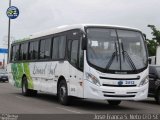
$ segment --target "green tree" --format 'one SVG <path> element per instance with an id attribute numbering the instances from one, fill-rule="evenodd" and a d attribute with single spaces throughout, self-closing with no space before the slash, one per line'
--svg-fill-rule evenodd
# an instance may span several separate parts
<path id="1" fill-rule="evenodd" d="M 155 56 L 156 55 L 156 51 L 157 43 L 155 40 L 147 40 L 147 44 L 149 55 L 150 56 Z"/>
<path id="2" fill-rule="evenodd" d="M 153 37 L 152 39 L 157 41 L 158 45 L 160 45 L 160 31 L 158 30 L 157 29 L 154 25 L 148 25 L 148 27 L 149 27 L 152 29 L 152 33 L 150 33 L 154 36 Z"/>
<path id="3" fill-rule="evenodd" d="M 152 40 L 147 40 L 147 45 L 149 53 L 149 56 L 155 56 L 156 54 L 156 49 L 159 44 L 160 46 L 160 31 L 158 30 L 157 29 L 154 25 L 148 25 L 148 27 L 150 27 L 152 31 L 151 33 L 153 36 Z"/>

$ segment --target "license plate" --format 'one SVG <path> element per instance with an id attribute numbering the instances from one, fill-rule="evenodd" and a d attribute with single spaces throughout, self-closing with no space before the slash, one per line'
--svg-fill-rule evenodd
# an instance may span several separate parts
<path id="1" fill-rule="evenodd" d="M 118 85 L 134 85 L 136 83 L 133 81 L 123 80 L 119 80 L 121 81 L 118 81 Z"/>
<path id="2" fill-rule="evenodd" d="M 125 84 L 128 85 L 134 85 L 136 83 L 133 81 L 125 81 Z"/>

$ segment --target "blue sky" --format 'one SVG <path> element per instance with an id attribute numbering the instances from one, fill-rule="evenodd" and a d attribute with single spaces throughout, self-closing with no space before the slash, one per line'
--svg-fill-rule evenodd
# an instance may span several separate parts
<path id="1" fill-rule="evenodd" d="M 85 23 L 108 24 L 114 25 L 127 26 L 137 28 L 141 30 L 146 34 L 148 38 L 151 38 L 151 30 L 146 26 L 149 24 L 153 24 L 160 29 L 160 13 L 159 15 L 160 7 L 160 0 L 44 0 L 12 0 L 12 5 L 18 7 L 20 11 L 20 16 L 16 19 L 11 21 L 11 34 L 15 39 L 19 39 L 40 31 L 59 26 L 64 25 L 76 24 Z M 7 39 L 8 19 L 6 15 L 6 9 L 8 8 L 9 0 L 1 0 L 0 3 L 0 45 L 5 43 L 4 41 Z"/>

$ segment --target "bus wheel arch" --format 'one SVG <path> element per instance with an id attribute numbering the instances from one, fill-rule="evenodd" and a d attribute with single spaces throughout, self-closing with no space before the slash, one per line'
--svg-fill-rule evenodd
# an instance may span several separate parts
<path id="1" fill-rule="evenodd" d="M 27 77 L 24 73 L 22 76 L 21 83 L 21 88 L 22 86 L 24 81 L 27 80 L 28 83 Z"/>
<path id="2" fill-rule="evenodd" d="M 25 74 L 22 76 L 21 87 L 22 91 L 22 95 L 27 96 L 36 96 L 37 95 L 37 91 L 36 90 L 32 90 L 28 88 L 28 83 L 27 76 Z"/>
<path id="3" fill-rule="evenodd" d="M 21 85 L 22 91 L 22 95 L 27 96 L 29 95 L 28 82 L 26 75 L 23 75 L 22 78 Z"/>
<path id="4" fill-rule="evenodd" d="M 69 103 L 68 89 L 67 83 L 66 79 L 62 76 L 60 76 L 58 80 L 57 87 L 57 94 L 58 100 L 61 104 L 66 105 L 70 104 Z"/>
<path id="5" fill-rule="evenodd" d="M 58 87 L 61 81 L 64 80 L 66 81 L 64 77 L 65 76 L 60 76 L 58 79 L 57 85 L 57 89 L 58 91 Z"/>

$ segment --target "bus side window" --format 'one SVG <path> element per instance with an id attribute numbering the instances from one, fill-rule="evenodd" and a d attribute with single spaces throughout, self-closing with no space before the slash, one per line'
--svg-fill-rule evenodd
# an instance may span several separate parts
<path id="1" fill-rule="evenodd" d="M 27 55 L 28 47 L 28 43 L 24 43 L 20 45 L 20 57 L 19 55 L 20 60 L 27 60 Z"/>
<path id="2" fill-rule="evenodd" d="M 79 54 L 79 67 L 82 71 L 84 67 L 84 53 L 81 46 L 82 44 L 82 38 L 80 41 Z"/>
<path id="3" fill-rule="evenodd" d="M 45 40 L 41 40 L 40 43 L 40 53 L 39 56 L 40 54 L 40 59 L 44 59 L 45 51 Z"/>
<path id="4" fill-rule="evenodd" d="M 61 36 L 59 42 L 59 59 L 64 59 L 65 55 L 66 43 L 66 37 L 65 36 Z"/>
<path id="5" fill-rule="evenodd" d="M 33 52 L 33 42 L 30 42 L 29 47 L 29 52 L 28 59 L 31 60 L 32 60 Z"/>
<path id="6" fill-rule="evenodd" d="M 38 52 L 39 42 L 37 41 L 35 41 L 33 45 L 33 58 L 34 60 L 38 59 Z"/>
<path id="7" fill-rule="evenodd" d="M 47 39 L 45 41 L 45 50 L 44 55 L 45 59 L 50 59 L 51 57 L 51 38 Z"/>
<path id="8" fill-rule="evenodd" d="M 69 60 L 70 62 L 71 52 L 71 46 L 72 40 L 68 40 L 67 49 L 67 57 Z"/>
<path id="9" fill-rule="evenodd" d="M 19 59 L 19 45 L 14 46 L 16 47 L 15 54 L 14 61 L 18 61 Z"/>
<path id="10" fill-rule="evenodd" d="M 56 60 L 59 59 L 64 59 L 65 58 L 65 54 L 66 42 L 66 37 L 64 36 L 58 36 L 60 37 L 55 37 L 53 41 L 53 48 L 52 52 L 53 50 L 52 55 L 52 59 Z"/>
<path id="11" fill-rule="evenodd" d="M 53 50 L 52 55 L 52 59 L 56 60 L 57 58 L 58 60 L 58 47 L 59 43 L 58 40 L 59 42 L 59 37 L 55 37 L 57 38 L 54 38 L 53 43 L 53 48 L 52 52 Z"/>
<path id="12" fill-rule="evenodd" d="M 23 60 L 23 55 L 22 57 L 23 51 L 23 44 L 20 44 L 20 46 L 19 50 L 20 48 L 19 53 L 19 60 Z"/>
<path id="13" fill-rule="evenodd" d="M 23 55 L 23 60 L 27 60 L 27 56 L 28 48 L 28 43 L 25 43 L 24 45 L 23 52 L 22 57 Z"/>
<path id="14" fill-rule="evenodd" d="M 45 39 L 40 41 L 40 52 L 39 56 L 40 54 L 40 59 L 50 59 L 51 55 L 50 54 L 51 50 L 50 52 L 51 46 L 51 38 L 47 39 Z"/>
<path id="15" fill-rule="evenodd" d="M 71 49 L 70 56 L 70 60 L 71 64 L 75 66 L 76 68 L 78 64 L 78 47 L 79 49 L 78 44 L 79 41 L 77 40 L 73 40 L 71 44 Z"/>
<path id="16" fill-rule="evenodd" d="M 11 57 L 11 61 L 15 61 L 16 50 L 16 46 L 12 46 L 12 50 Z"/>

